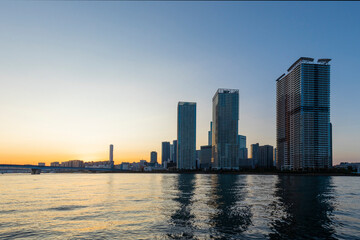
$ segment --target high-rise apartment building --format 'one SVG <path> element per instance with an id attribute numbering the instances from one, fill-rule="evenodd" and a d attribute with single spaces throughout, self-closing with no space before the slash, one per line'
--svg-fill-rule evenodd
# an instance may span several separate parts
<path id="1" fill-rule="evenodd" d="M 242 148 L 246 148 L 246 136 L 242 135 L 238 135 L 239 146 L 240 150 Z"/>
<path id="2" fill-rule="evenodd" d="M 179 102 L 178 105 L 177 128 L 177 169 L 196 169 L 196 103 L 192 102 Z"/>
<path id="3" fill-rule="evenodd" d="M 157 163 L 157 152 L 156 151 L 152 151 L 150 155 L 150 163 L 155 164 Z"/>
<path id="4" fill-rule="evenodd" d="M 273 146 L 267 145 L 263 145 L 265 146 L 259 146 L 258 151 L 258 166 L 262 168 L 272 168 L 273 166 Z"/>
<path id="5" fill-rule="evenodd" d="M 332 166 L 333 160 L 333 149 L 332 134 L 332 123 L 330 123 L 329 126 L 329 157 L 330 155 L 329 161 L 329 165 Z"/>
<path id="6" fill-rule="evenodd" d="M 170 159 L 170 142 L 162 142 L 162 157 L 161 155 L 162 162 L 163 167 L 164 165 L 164 164 L 168 162 Z"/>
<path id="7" fill-rule="evenodd" d="M 276 162 L 277 164 L 277 148 L 275 148 L 274 151 L 274 157 L 273 166 L 276 167 L 277 166 Z"/>
<path id="8" fill-rule="evenodd" d="M 216 169 L 235 169 L 239 168 L 239 163 L 238 154 L 239 150 L 238 137 L 239 104 L 239 90 L 233 89 L 218 89 L 213 98 L 212 129 L 212 166 Z"/>
<path id="9" fill-rule="evenodd" d="M 330 147 L 331 142 L 330 135 L 330 59 L 319 59 L 316 64 L 313 58 L 309 58 L 301 57 L 289 68 L 287 74 L 284 74 L 276 80 L 277 94 L 277 168 L 294 170 L 307 169 L 328 168 L 332 166 Z"/>
<path id="10" fill-rule="evenodd" d="M 173 162 L 174 149 L 174 145 L 172 144 L 170 144 L 170 162 Z"/>
<path id="11" fill-rule="evenodd" d="M 208 145 L 212 145 L 212 122 L 210 122 L 210 130 L 208 132 Z"/>
<path id="12" fill-rule="evenodd" d="M 251 150 L 252 166 L 253 168 L 257 166 L 258 166 L 259 162 L 258 156 L 259 150 L 259 143 L 255 143 L 257 144 L 252 144 L 251 146 Z"/>
<path id="13" fill-rule="evenodd" d="M 177 148 L 178 148 L 177 144 L 177 140 L 173 140 L 173 145 L 172 143 L 173 148 L 172 153 L 171 160 L 176 166 L 177 158 Z"/>
<path id="14" fill-rule="evenodd" d="M 206 145 L 208 146 L 201 146 L 200 155 L 200 168 L 203 169 L 209 169 L 211 167 L 211 163 L 212 147 L 211 145 Z"/>
<path id="15" fill-rule="evenodd" d="M 249 165 L 248 162 L 248 149 L 246 147 L 246 136 L 240 135 L 238 135 L 239 151 L 239 166 L 244 167 Z"/>

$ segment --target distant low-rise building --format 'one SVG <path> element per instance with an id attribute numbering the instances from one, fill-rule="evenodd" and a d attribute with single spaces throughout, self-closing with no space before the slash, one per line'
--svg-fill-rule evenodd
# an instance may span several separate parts
<path id="1" fill-rule="evenodd" d="M 85 167 L 84 161 L 80 160 L 68 160 L 70 161 L 62 162 L 61 165 L 63 167 L 76 167 L 81 168 Z"/>
<path id="2" fill-rule="evenodd" d="M 84 165 L 86 168 L 110 168 L 111 166 L 111 162 L 109 161 L 92 161 L 90 162 L 85 162 Z"/>
<path id="3" fill-rule="evenodd" d="M 143 166 L 147 166 L 148 164 L 146 160 L 140 160 L 140 165 Z"/>
<path id="4" fill-rule="evenodd" d="M 120 170 L 130 170 L 130 163 L 128 162 L 122 162 L 120 165 Z"/>
<path id="5" fill-rule="evenodd" d="M 356 172 L 360 174 L 360 162 L 351 163 L 347 162 L 342 162 L 338 165 L 334 167 L 339 168 L 343 168 L 348 169 L 350 168 L 354 171 L 352 172 Z"/>

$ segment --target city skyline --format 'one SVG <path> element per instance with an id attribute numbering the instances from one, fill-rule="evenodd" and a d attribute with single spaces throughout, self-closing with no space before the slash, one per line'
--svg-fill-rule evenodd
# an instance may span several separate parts
<path id="1" fill-rule="evenodd" d="M 358 3 L 344 3 L 340 6 L 335 3 L 279 3 L 265 4 L 249 3 L 160 3 L 146 4 L 111 2 L 104 4 L 84 2 L 68 4 L 61 2 L 51 4 L 44 2 L 26 3 L 2 2 L 0 6 L 0 27 L 2 34 L 0 41 L 2 53 L 0 68 L 0 108 L 2 113 L 0 117 L 0 159 L 1 163 L 26 164 L 42 162 L 46 163 L 76 159 L 91 161 L 108 160 L 108 144 L 114 144 L 114 164 L 144 160 L 150 161 L 150 151 L 156 151 L 161 160 L 161 142 L 176 140 L 176 105 L 179 100 L 197 102 L 196 149 L 207 144 L 213 93 L 219 88 L 239 89 L 240 103 L 239 134 L 247 136 L 247 149 L 254 143 L 276 145 L 276 85 L 275 80 L 284 69 L 301 56 L 332 57 L 331 92 L 331 121 L 333 125 L 333 163 L 359 161 L 360 150 L 356 147 L 360 113 L 352 110 L 359 99 L 356 89 L 360 87 L 358 65 L 360 31 L 350 25 L 360 21 Z M 178 12 L 187 12 L 186 17 Z"/>

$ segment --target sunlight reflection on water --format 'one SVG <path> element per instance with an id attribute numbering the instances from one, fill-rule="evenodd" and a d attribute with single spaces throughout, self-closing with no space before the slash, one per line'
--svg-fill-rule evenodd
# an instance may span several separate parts
<path id="1" fill-rule="evenodd" d="M 238 175 L 172 174 L 42 174 L 38 175 L 22 174 L 5 174 L 0 176 L 0 239 L 22 238 L 31 239 L 55 238 L 60 239 L 217 239 L 306 239 L 310 238 L 329 239 L 359 239 L 360 227 L 360 178 L 353 177 L 304 176 Z"/>

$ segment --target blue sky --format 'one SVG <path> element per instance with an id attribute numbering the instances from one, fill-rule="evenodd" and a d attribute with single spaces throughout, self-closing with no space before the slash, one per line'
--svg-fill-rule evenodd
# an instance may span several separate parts
<path id="1" fill-rule="evenodd" d="M 197 146 L 206 145 L 211 112 L 212 97 L 218 88 L 235 88 L 240 90 L 240 133 L 247 136 L 248 145 L 255 143 L 275 145 L 275 106 L 276 88 L 275 81 L 298 57 L 331 58 L 331 120 L 333 124 L 334 146 L 334 162 L 359 161 L 360 151 L 357 141 L 360 130 L 358 104 L 359 100 L 360 38 L 360 3 L 356 2 L 119 2 L 115 1 L 101 2 L 43 2 L 1 1 L 0 6 L 0 110 L 0 159 L 7 161 L 62 161 L 70 159 L 97 160 L 107 159 L 107 148 L 110 143 L 115 144 L 115 158 L 116 162 L 149 159 L 151 150 L 161 151 L 161 142 L 176 139 L 176 107 L 178 101 L 197 101 Z M 15 151 L 20 145 L 23 151 Z"/>

